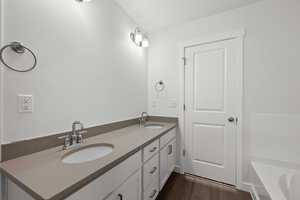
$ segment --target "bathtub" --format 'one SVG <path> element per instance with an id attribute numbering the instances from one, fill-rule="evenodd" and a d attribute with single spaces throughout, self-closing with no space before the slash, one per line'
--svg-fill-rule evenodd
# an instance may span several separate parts
<path id="1" fill-rule="evenodd" d="M 254 199 L 261 200 L 265 199 L 278 200 L 300 200 L 300 166 L 297 164 L 289 164 L 277 162 L 252 161 L 251 163 L 253 170 L 255 174 L 262 186 L 263 190 L 259 191 L 257 184 L 259 182 L 252 181 L 253 184 L 252 187 Z M 260 192 L 264 191 L 266 192 Z"/>

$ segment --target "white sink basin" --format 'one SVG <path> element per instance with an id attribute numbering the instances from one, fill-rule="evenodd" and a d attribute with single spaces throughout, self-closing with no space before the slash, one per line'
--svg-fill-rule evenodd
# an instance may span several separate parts
<path id="1" fill-rule="evenodd" d="M 107 144 L 94 144 L 92 145 L 86 146 L 79 149 L 77 149 L 69 153 L 62 158 L 62 162 L 68 164 L 75 164 L 82 163 L 95 160 L 103 157 L 113 152 L 113 145 Z"/>
<path id="2" fill-rule="evenodd" d="M 160 129 L 164 127 L 163 125 L 157 124 L 147 124 L 143 127 L 150 129 Z"/>

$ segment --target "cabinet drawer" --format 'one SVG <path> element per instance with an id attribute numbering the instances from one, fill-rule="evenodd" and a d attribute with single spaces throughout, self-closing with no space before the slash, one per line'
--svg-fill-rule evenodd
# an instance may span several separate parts
<path id="1" fill-rule="evenodd" d="M 170 141 L 176 137 L 176 128 L 175 128 L 171 130 L 160 138 L 160 148 L 162 148 Z"/>
<path id="2" fill-rule="evenodd" d="M 159 151 L 159 141 L 158 139 L 156 140 L 150 144 L 148 146 L 144 147 L 143 152 L 143 161 L 146 162 L 148 160 Z"/>
<path id="3" fill-rule="evenodd" d="M 151 183 L 149 187 L 148 186 L 147 190 L 144 191 L 143 200 L 155 200 L 159 192 L 159 188 L 158 183 L 156 180 L 155 182 Z"/>
<path id="4" fill-rule="evenodd" d="M 143 187 L 145 191 L 151 183 L 154 182 L 158 182 L 159 180 L 159 154 L 156 155 L 144 164 L 143 169 Z"/>

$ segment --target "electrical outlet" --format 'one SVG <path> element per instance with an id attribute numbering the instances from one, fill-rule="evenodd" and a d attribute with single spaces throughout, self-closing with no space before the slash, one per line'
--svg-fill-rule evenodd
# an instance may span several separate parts
<path id="1" fill-rule="evenodd" d="M 20 94 L 19 96 L 18 94 L 19 108 L 19 112 L 22 113 L 32 113 L 33 111 L 33 96 L 31 95 L 24 95 Z"/>

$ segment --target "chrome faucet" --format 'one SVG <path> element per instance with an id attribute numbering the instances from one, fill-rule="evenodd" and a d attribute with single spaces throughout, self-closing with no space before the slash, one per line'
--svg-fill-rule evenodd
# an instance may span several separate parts
<path id="1" fill-rule="evenodd" d="M 81 135 L 81 136 L 80 136 L 82 140 L 82 136 L 80 133 L 80 130 L 81 132 L 84 128 L 83 124 L 79 121 L 74 121 L 72 124 L 72 131 L 71 140 L 71 144 L 78 143 L 80 142 L 78 142 L 79 138 L 79 135 Z M 78 124 L 80 127 L 81 128 L 77 130 L 76 128 Z"/>
<path id="2" fill-rule="evenodd" d="M 69 149 L 76 146 L 81 144 L 82 142 L 83 144 L 83 134 L 86 134 L 87 132 L 84 128 L 83 124 L 79 121 L 74 121 L 72 124 L 72 132 L 71 132 L 67 135 L 59 137 L 58 139 L 64 139 L 64 143 L 63 148 L 64 150 Z M 81 128 L 77 129 L 76 128 L 78 124 L 80 127 Z"/>
<path id="3" fill-rule="evenodd" d="M 145 126 L 147 119 L 149 116 L 147 112 L 142 112 L 141 114 L 141 118 L 140 116 L 139 121 L 140 127 Z"/>

